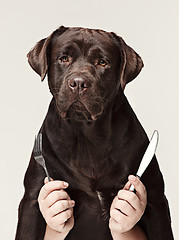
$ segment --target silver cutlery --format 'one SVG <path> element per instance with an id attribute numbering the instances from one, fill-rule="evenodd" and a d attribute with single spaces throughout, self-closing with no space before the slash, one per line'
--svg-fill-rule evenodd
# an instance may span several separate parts
<path id="1" fill-rule="evenodd" d="M 159 136 L 158 132 L 159 131 L 155 130 L 152 136 L 148 146 L 141 161 L 140 165 L 137 172 L 136 176 L 140 179 L 142 175 L 148 166 L 152 159 L 155 153 L 157 147 Z M 134 187 L 132 184 L 129 189 L 130 191 L 134 191 Z"/>
<path id="2" fill-rule="evenodd" d="M 51 181 L 49 174 L 46 167 L 45 160 L 42 154 L 42 133 L 39 133 L 35 139 L 33 151 L 33 154 L 35 159 L 44 169 L 49 181 Z"/>

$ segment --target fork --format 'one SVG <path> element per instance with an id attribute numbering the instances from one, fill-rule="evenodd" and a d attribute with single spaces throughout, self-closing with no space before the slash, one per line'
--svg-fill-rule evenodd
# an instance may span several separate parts
<path id="1" fill-rule="evenodd" d="M 44 169 L 49 181 L 51 181 L 49 174 L 46 167 L 45 160 L 43 157 L 42 152 L 42 133 L 39 133 L 35 139 L 33 151 L 33 154 L 35 159 Z"/>

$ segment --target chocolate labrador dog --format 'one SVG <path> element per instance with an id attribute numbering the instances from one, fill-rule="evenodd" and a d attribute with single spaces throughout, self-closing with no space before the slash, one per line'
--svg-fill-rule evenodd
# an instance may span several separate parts
<path id="1" fill-rule="evenodd" d="M 34 48 L 28 53 L 28 60 L 33 70 L 40 75 L 42 80 L 48 75 L 49 87 L 53 97 L 46 116 L 40 131 L 43 136 L 43 153 L 50 176 L 56 180 L 66 180 L 69 184 L 67 191 L 69 195 L 76 203 L 74 209 L 75 224 L 66 239 L 73 240 L 103 240 L 112 239 L 109 227 L 109 212 L 111 204 L 118 191 L 124 187 L 129 174 L 136 174 L 142 157 L 149 142 L 146 134 L 126 98 L 123 91 L 127 83 L 136 78 L 143 66 L 140 56 L 119 37 L 115 33 L 83 28 L 67 28 L 62 26 L 46 38 L 38 42 Z M 144 214 L 138 223 L 145 233 L 149 240 L 173 240 L 168 203 L 164 193 L 164 182 L 155 156 L 141 179 L 147 190 L 147 206 Z M 44 236 L 46 225 L 45 221 L 40 212 L 37 199 L 45 177 L 44 169 L 34 160 L 33 153 L 24 179 L 25 193 L 19 207 L 19 218 L 16 236 L 16 240 L 42 240 Z"/>

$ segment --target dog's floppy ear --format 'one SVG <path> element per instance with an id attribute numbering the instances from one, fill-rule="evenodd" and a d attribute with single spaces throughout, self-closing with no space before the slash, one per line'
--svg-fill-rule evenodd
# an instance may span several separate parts
<path id="1" fill-rule="evenodd" d="M 114 33 L 112 33 L 112 34 L 118 42 L 121 54 L 121 67 L 120 65 L 121 71 L 120 70 L 121 75 L 120 78 L 120 82 L 122 89 L 124 89 L 127 83 L 131 81 L 137 77 L 141 70 L 144 65 L 142 60 L 140 56 L 129 46 L 128 46 L 122 38 L 118 36 Z"/>
<path id="2" fill-rule="evenodd" d="M 52 37 L 56 34 L 60 35 L 61 34 L 69 28 L 62 26 L 61 27 L 54 31 L 51 35 L 44 39 L 43 39 L 36 44 L 34 48 L 27 54 L 29 64 L 35 72 L 41 76 L 41 80 L 43 81 L 46 75 L 48 68 L 48 58 L 49 48 L 51 41 Z"/>

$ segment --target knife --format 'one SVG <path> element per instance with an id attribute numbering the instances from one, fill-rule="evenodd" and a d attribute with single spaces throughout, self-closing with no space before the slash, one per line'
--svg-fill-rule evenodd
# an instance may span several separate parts
<path id="1" fill-rule="evenodd" d="M 140 179 L 142 175 L 148 166 L 152 159 L 155 153 L 157 147 L 159 136 L 159 134 L 157 130 L 155 130 L 152 136 L 148 146 L 141 161 L 140 165 L 137 172 L 136 176 Z M 129 189 L 129 191 L 134 191 L 134 185 L 131 185 Z"/>

